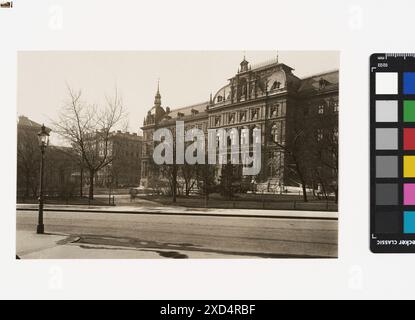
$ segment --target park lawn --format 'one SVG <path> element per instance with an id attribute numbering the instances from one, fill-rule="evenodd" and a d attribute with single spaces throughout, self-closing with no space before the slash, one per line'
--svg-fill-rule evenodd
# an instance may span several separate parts
<path id="1" fill-rule="evenodd" d="M 172 202 L 172 196 L 156 195 L 151 195 L 141 196 L 141 197 L 151 201 L 157 202 L 163 205 L 168 205 L 189 207 L 196 208 L 212 208 L 245 209 L 280 210 L 307 210 L 330 211 L 338 211 L 338 206 L 333 200 L 329 201 L 316 199 L 309 195 L 309 202 L 304 202 L 302 196 L 296 195 L 281 195 L 269 194 L 265 195 L 251 194 L 236 195 L 231 199 L 227 199 L 215 194 L 210 196 L 207 202 L 203 196 L 198 195 L 182 196 L 178 196 L 175 203 Z"/>

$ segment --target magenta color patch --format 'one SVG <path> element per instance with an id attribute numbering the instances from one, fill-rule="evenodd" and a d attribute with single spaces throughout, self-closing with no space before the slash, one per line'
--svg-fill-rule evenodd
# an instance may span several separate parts
<path id="1" fill-rule="evenodd" d="M 404 184 L 404 205 L 415 205 L 415 184 L 413 183 L 408 183 Z"/>

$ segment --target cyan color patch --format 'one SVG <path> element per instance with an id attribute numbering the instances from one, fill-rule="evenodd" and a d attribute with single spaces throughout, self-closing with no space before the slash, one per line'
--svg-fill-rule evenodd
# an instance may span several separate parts
<path id="1" fill-rule="evenodd" d="M 404 94 L 415 94 L 415 72 L 404 72 L 403 77 L 403 88 Z"/>
<path id="2" fill-rule="evenodd" d="M 415 234 L 415 211 L 405 211 L 404 214 L 404 233 L 407 234 Z"/>

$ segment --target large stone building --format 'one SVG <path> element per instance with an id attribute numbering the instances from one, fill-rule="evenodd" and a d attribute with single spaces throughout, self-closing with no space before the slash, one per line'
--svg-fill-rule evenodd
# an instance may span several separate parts
<path id="1" fill-rule="evenodd" d="M 177 120 L 184 121 L 186 128 L 198 127 L 204 131 L 213 128 L 261 129 L 262 156 L 261 173 L 253 180 L 259 185 L 266 185 L 267 189 L 291 185 L 298 186 L 302 183 L 290 169 L 297 164 L 293 161 L 297 135 L 301 132 L 313 138 L 302 144 L 308 145 L 310 152 L 320 148 L 316 146 L 329 138 L 331 143 L 338 135 L 338 70 L 318 74 L 302 79 L 295 75 L 292 68 L 276 59 L 256 66 L 252 65 L 244 58 L 237 73 L 221 88 L 205 102 L 177 109 L 163 108 L 159 88 L 156 93 L 154 105 L 149 111 L 143 122 L 143 144 L 141 174 L 142 185 L 146 186 L 151 176 L 152 151 L 154 147 L 153 134 L 156 129 L 162 127 L 173 128 Z M 331 150 L 329 155 L 321 155 L 327 151 L 320 152 L 320 156 L 336 162 L 323 169 L 325 177 L 330 170 L 331 179 L 337 181 L 337 155 L 330 154 L 336 151 Z M 302 151 L 301 157 L 306 160 L 308 151 Z M 307 179 L 308 183 L 316 184 L 316 179 Z M 218 166 L 217 175 L 221 174 Z M 324 166 L 319 163 L 316 168 Z"/>

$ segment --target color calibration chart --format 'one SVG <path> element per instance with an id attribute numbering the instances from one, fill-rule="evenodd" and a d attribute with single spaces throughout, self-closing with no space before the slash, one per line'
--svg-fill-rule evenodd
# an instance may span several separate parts
<path id="1" fill-rule="evenodd" d="M 372 253 L 410 253 L 415 252 L 415 54 L 373 54 L 370 59 L 370 140 L 371 145 L 370 156 L 370 182 L 371 186 L 370 199 L 371 204 L 370 223 L 371 232 L 370 239 Z"/>

